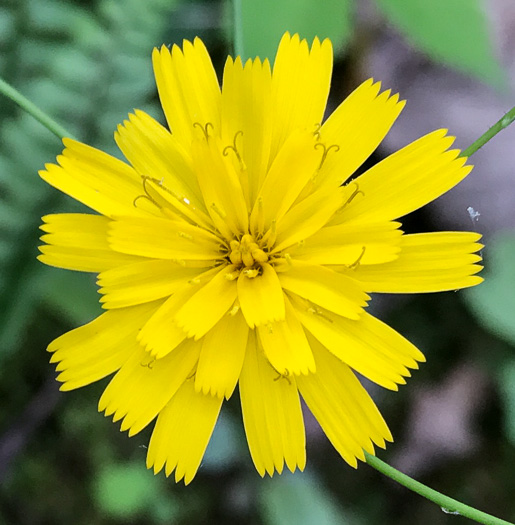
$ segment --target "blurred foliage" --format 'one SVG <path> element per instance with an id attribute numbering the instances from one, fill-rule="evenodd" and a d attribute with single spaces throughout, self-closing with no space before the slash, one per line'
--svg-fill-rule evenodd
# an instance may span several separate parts
<path id="1" fill-rule="evenodd" d="M 47 162 L 52 162 L 63 147 L 44 128 L 5 99 L 0 99 L 0 394 L 0 522 L 10 525 L 217 524 L 281 525 L 394 524 L 455 524 L 457 518 L 402 490 L 363 465 L 356 471 L 347 467 L 320 433 L 316 424 L 307 414 L 308 466 L 305 473 L 261 480 L 253 469 L 244 438 L 237 398 L 228 403 L 217 425 L 197 478 L 188 488 L 144 469 L 149 429 L 130 439 L 96 411 L 97 400 L 107 381 L 64 395 L 59 394 L 45 348 L 54 337 L 94 317 L 99 310 L 93 277 L 44 267 L 36 261 L 40 216 L 50 212 L 82 210 L 80 206 L 43 184 L 35 174 Z M 111 133 L 135 106 L 161 119 L 151 68 L 150 54 L 152 47 L 200 35 L 208 45 L 218 71 L 229 48 L 231 19 L 229 2 L 175 0 L 0 0 L 0 74 L 80 139 L 118 156 Z M 398 440 L 382 458 L 401 450 L 410 441 L 406 428 L 417 389 L 437 382 L 463 361 L 475 364 L 491 379 L 492 396 L 486 398 L 476 421 L 480 438 L 478 447 L 466 457 L 429 465 L 421 480 L 489 512 L 514 518 L 515 396 L 514 243 L 509 235 L 485 251 L 489 272 L 486 283 L 466 294 L 435 295 L 392 301 L 380 315 L 424 350 L 430 360 L 399 394 L 372 391 Z M 270 56 L 285 28 L 307 36 L 332 37 L 341 55 L 335 65 L 338 77 L 356 85 L 359 80 L 350 66 L 367 51 L 352 44 L 361 30 L 355 23 L 356 1 L 242 1 L 247 55 Z M 409 2 L 410 10 L 399 11 L 400 2 L 376 0 L 387 17 L 430 56 L 485 78 L 495 75 L 484 21 L 475 1 L 445 2 L 446 16 L 428 18 L 420 31 L 422 0 Z M 431 228 L 426 215 L 419 213 L 406 222 L 415 231 Z M 464 307 L 461 296 L 478 319 L 477 325 Z M 444 31 L 447 39 L 443 47 L 434 42 Z M 462 7 L 457 22 L 452 5 Z M 467 43 L 454 46 L 451 37 Z"/>

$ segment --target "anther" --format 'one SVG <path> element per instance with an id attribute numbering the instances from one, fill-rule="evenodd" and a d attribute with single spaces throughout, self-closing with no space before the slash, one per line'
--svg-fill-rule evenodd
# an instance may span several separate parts
<path id="1" fill-rule="evenodd" d="M 188 234 L 184 232 L 180 232 L 179 231 L 178 236 L 184 238 L 188 240 L 193 240 L 193 239 L 192 235 Z"/>
<path id="2" fill-rule="evenodd" d="M 235 305 L 229 312 L 230 317 L 231 316 L 235 316 L 238 312 L 240 310 L 240 306 L 239 305 Z"/>
<path id="3" fill-rule="evenodd" d="M 201 280 L 198 278 L 193 278 L 195 279 L 190 279 L 188 282 L 188 284 L 192 285 L 196 285 L 200 284 Z"/>
<path id="4" fill-rule="evenodd" d="M 226 213 L 221 209 L 214 203 L 211 203 L 211 208 L 223 219 L 227 218 L 226 217 Z"/>
<path id="5" fill-rule="evenodd" d="M 225 278 L 229 281 L 233 281 L 237 279 L 239 276 L 239 272 L 237 271 L 233 271 L 235 272 L 229 272 L 225 274 Z M 232 315 L 234 315 L 233 313 Z"/>
<path id="6" fill-rule="evenodd" d="M 285 253 L 284 257 L 289 267 L 290 266 L 291 268 L 292 264 L 292 259 L 290 254 L 289 253 Z"/>
<path id="7" fill-rule="evenodd" d="M 242 272 L 245 277 L 250 278 L 256 278 L 258 275 L 259 277 L 260 270 L 257 268 L 245 268 Z"/>

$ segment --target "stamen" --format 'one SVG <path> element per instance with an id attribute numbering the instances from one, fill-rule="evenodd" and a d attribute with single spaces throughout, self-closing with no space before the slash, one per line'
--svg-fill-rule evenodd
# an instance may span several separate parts
<path id="1" fill-rule="evenodd" d="M 201 283 L 201 280 L 198 278 L 195 278 L 188 280 L 188 284 L 193 285 L 197 285 Z"/>
<path id="2" fill-rule="evenodd" d="M 225 278 L 229 281 L 232 281 L 236 280 L 239 276 L 240 272 L 239 271 L 235 271 L 233 272 L 229 272 L 225 274 Z M 232 315 L 234 315 L 233 313 Z"/>
<path id="3" fill-rule="evenodd" d="M 340 207 L 338 211 L 342 210 L 344 207 L 351 203 L 354 198 L 359 194 L 365 196 L 364 192 L 363 191 L 359 189 L 359 186 L 357 182 L 353 182 L 350 184 L 355 184 L 356 188 L 344 204 Z"/>
<path id="4" fill-rule="evenodd" d="M 214 126 L 211 122 L 207 122 L 204 126 L 199 122 L 194 122 L 193 125 L 194 128 L 197 127 L 202 131 L 207 142 L 210 138 L 209 133 L 209 129 L 210 127 L 212 131 L 214 134 Z"/>
<path id="5" fill-rule="evenodd" d="M 324 144 L 320 142 L 318 142 L 314 145 L 315 149 L 317 149 L 322 148 L 323 150 L 322 158 L 314 176 L 319 172 L 322 167 L 327 157 L 328 154 L 332 149 L 336 154 L 340 149 L 339 145 L 333 144 L 328 147 Z"/>
<path id="6" fill-rule="evenodd" d="M 274 368 L 278 374 L 278 375 L 275 379 L 274 377 L 274 381 L 277 381 L 281 379 L 284 379 L 288 381 L 289 385 L 292 385 L 290 377 L 289 379 L 290 374 L 289 370 L 285 368 L 283 373 L 282 373 L 278 371 Z"/>
<path id="7" fill-rule="evenodd" d="M 193 236 L 184 232 L 180 232 L 179 231 L 178 236 L 184 238 L 188 240 L 193 240 Z"/>
<path id="8" fill-rule="evenodd" d="M 307 311 L 311 314 L 316 315 L 333 324 L 333 320 L 328 317 L 318 306 L 313 305 L 309 307 L 308 306 Z"/>
<path id="9" fill-rule="evenodd" d="M 292 259 L 290 254 L 285 252 L 284 257 L 289 267 L 290 266 L 291 268 L 292 264 Z"/>
<path id="10" fill-rule="evenodd" d="M 240 307 L 239 305 L 235 305 L 229 312 L 229 315 L 233 316 L 237 314 L 240 309 Z"/>
<path id="11" fill-rule="evenodd" d="M 211 208 L 223 219 L 227 218 L 226 217 L 226 213 L 221 209 L 213 202 L 212 204 L 211 202 Z"/>
<path id="12" fill-rule="evenodd" d="M 319 141 L 321 133 L 320 134 L 321 127 L 322 127 L 320 123 L 316 123 L 318 124 L 315 124 L 315 130 L 313 133 L 314 136 L 317 141 Z"/>
<path id="13" fill-rule="evenodd" d="M 156 359 L 157 358 L 153 357 L 146 363 L 144 358 L 140 364 L 142 367 L 146 367 L 147 368 L 152 369 Z"/>
<path id="14" fill-rule="evenodd" d="M 362 251 L 361 253 L 355 262 L 348 266 L 347 267 L 352 270 L 354 270 L 358 268 L 360 264 L 360 262 L 364 255 L 366 250 L 366 246 L 364 246 L 362 247 Z"/>
<path id="15" fill-rule="evenodd" d="M 245 165 L 241 156 L 239 152 L 238 151 L 236 142 L 239 135 L 243 136 L 243 131 L 239 130 L 241 131 L 237 131 L 235 135 L 233 140 L 233 144 L 225 147 L 224 148 L 222 152 L 223 156 L 228 156 L 229 152 L 232 151 L 234 152 L 239 162 L 242 169 L 242 170 L 245 169 Z"/>
<path id="16" fill-rule="evenodd" d="M 258 277 L 260 273 L 260 269 L 258 268 L 246 268 L 242 270 L 243 275 L 245 275 L 245 277 L 252 279 Z"/>

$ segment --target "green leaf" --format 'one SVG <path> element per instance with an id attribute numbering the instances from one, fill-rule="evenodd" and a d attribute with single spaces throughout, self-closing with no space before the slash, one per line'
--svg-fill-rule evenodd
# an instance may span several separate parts
<path id="1" fill-rule="evenodd" d="M 327 490 L 315 478 L 305 473 L 293 475 L 286 474 L 262 481 L 260 498 L 264 522 L 268 525 L 340 525 L 351 524 L 356 525 L 356 519 L 350 517 L 339 508 Z"/>
<path id="2" fill-rule="evenodd" d="M 330 38 L 336 50 L 341 50 L 348 42 L 351 35 L 352 25 L 351 0 L 325 0 L 321 2 L 314 0 L 242 0 L 242 21 L 244 56 L 249 57 L 259 56 L 263 59 L 267 57 L 272 60 L 275 55 L 279 41 L 284 32 L 297 33 L 311 42 L 316 35 L 321 39 Z"/>
<path id="3" fill-rule="evenodd" d="M 140 514 L 148 509 L 153 507 L 156 501 L 156 496 L 162 492 L 158 479 L 151 472 L 146 470 L 144 465 L 139 462 L 134 464 L 129 463 L 124 465 L 109 465 L 99 472 L 94 488 L 94 496 L 98 506 L 108 515 L 118 518 L 129 518 Z"/>
<path id="4" fill-rule="evenodd" d="M 472 310 L 479 320 L 488 330 L 510 342 L 515 344 L 515 264 L 515 235 L 511 233 L 505 233 L 487 244 L 487 266 L 488 270 L 483 276 L 486 280 L 478 286 L 464 291 L 463 296 Z"/>
<path id="5" fill-rule="evenodd" d="M 427 54 L 433 59 L 454 67 L 466 73 L 471 74 L 491 84 L 499 86 L 504 83 L 505 77 L 502 69 L 494 56 L 490 33 L 482 3 L 478 0 L 376 0 L 377 4 L 388 20 L 396 26 L 412 44 Z"/>

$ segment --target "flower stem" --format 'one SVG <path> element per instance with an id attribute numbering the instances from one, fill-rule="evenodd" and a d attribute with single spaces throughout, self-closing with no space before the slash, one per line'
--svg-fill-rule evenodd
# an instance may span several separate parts
<path id="1" fill-rule="evenodd" d="M 13 101 L 42 124 L 55 135 L 62 140 L 65 137 L 73 138 L 72 135 L 30 101 L 14 88 L 10 85 L 0 78 L 0 92 Z"/>
<path id="2" fill-rule="evenodd" d="M 240 56 L 243 62 L 244 60 L 244 51 L 243 34 L 242 11 L 242 0 L 233 0 L 233 20 L 234 42 L 234 52 L 236 56 Z"/>
<path id="3" fill-rule="evenodd" d="M 484 525 L 515 525 L 512 523 L 492 516 L 444 495 L 437 491 L 428 487 L 399 471 L 375 457 L 365 452 L 367 464 L 398 483 L 415 492 L 440 506 L 444 512 L 461 515 Z"/>
<path id="4" fill-rule="evenodd" d="M 467 148 L 461 152 L 461 156 L 469 157 L 475 153 L 498 133 L 507 127 L 513 122 L 515 121 L 515 107 L 514 107 L 509 111 L 498 121 L 474 142 Z"/>

